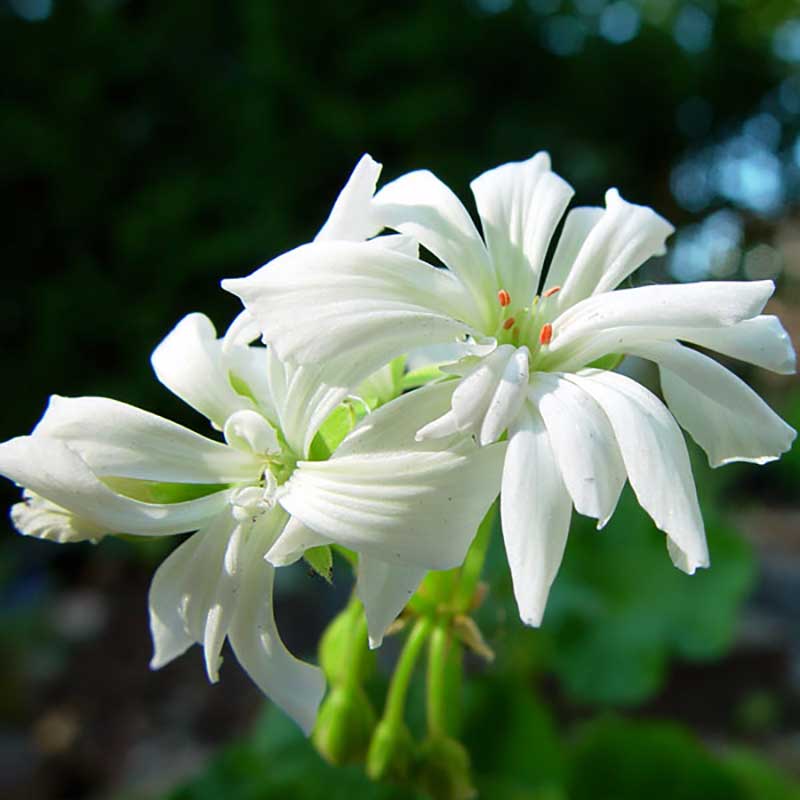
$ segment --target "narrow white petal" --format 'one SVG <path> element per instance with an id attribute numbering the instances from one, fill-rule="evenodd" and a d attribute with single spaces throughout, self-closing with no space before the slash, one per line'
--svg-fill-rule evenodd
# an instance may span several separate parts
<path id="1" fill-rule="evenodd" d="M 227 506 L 229 491 L 222 491 L 194 500 L 170 504 L 149 504 L 116 494 L 100 481 L 81 457 L 62 442 L 42 436 L 16 438 L 0 444 L 0 473 L 18 484 L 108 533 L 123 533 L 149 536 L 174 534 L 197 529 Z"/>
<path id="2" fill-rule="evenodd" d="M 599 207 L 578 207 L 569 211 L 567 216 L 548 270 L 546 281 L 543 288 L 545 292 L 556 287 L 562 287 L 574 265 L 578 255 L 588 235 L 606 211 Z"/>
<path id="3" fill-rule="evenodd" d="M 261 691 L 288 714 L 307 735 L 311 733 L 325 688 L 325 680 L 320 670 L 295 658 L 286 648 L 279 635 L 274 617 L 272 597 L 273 593 L 274 571 L 263 555 L 271 546 L 285 519 L 279 508 L 270 513 L 250 532 L 242 558 L 247 567 L 243 570 L 235 613 L 229 629 L 229 639 L 239 662 Z"/>
<path id="4" fill-rule="evenodd" d="M 246 309 L 241 311 L 229 326 L 223 338 L 222 345 L 223 352 L 227 352 L 232 348 L 246 346 L 260 338 L 260 330 L 257 322 Z"/>
<path id="5" fill-rule="evenodd" d="M 606 211 L 589 232 L 566 277 L 558 302 L 562 309 L 591 295 L 610 292 L 651 257 L 665 253 L 665 240 L 674 231 L 674 227 L 650 208 L 629 203 L 622 199 L 615 188 L 606 192 Z"/>
<path id="6" fill-rule="evenodd" d="M 550 160 L 547 153 L 541 152 L 526 161 L 505 164 L 484 173 L 474 180 L 471 185 L 480 217 L 484 234 L 497 278 L 498 285 L 509 292 L 513 301 L 523 305 L 529 304 L 537 290 L 542 267 L 550 240 L 573 194 L 572 187 L 550 170 Z"/>
<path id="7" fill-rule="evenodd" d="M 711 466 L 715 467 L 734 461 L 746 461 L 762 464 L 775 460 L 791 448 L 797 433 L 788 425 L 741 379 L 711 358 L 676 343 L 659 342 L 643 344 L 630 352 L 660 364 L 662 390 L 669 407 L 677 420 L 706 452 Z"/>
<path id="8" fill-rule="evenodd" d="M 134 478 L 146 480 L 187 483 L 226 483 L 256 478 L 262 470 L 260 462 L 253 457 L 218 442 L 213 441 L 175 423 L 130 405 L 106 398 L 92 397 L 68 398 L 52 396 L 45 414 L 33 434 L 61 441 L 80 454 L 96 475 Z"/>
<path id="9" fill-rule="evenodd" d="M 461 564 L 479 523 L 497 493 L 505 443 L 478 448 L 468 440 L 441 443 L 415 442 L 413 433 L 447 408 L 453 388 L 446 383 L 430 385 L 398 398 L 370 415 L 347 437 L 328 462 L 300 462 L 284 488 L 286 492 L 279 500 L 283 507 L 321 535 L 358 551 L 393 564 L 402 563 L 435 569 L 447 569 Z"/>
<path id="10" fill-rule="evenodd" d="M 427 170 L 419 170 L 404 175 L 383 187 L 374 198 L 378 212 L 386 226 L 411 236 L 427 248 L 448 267 L 471 292 L 476 312 L 486 325 L 491 320 L 493 309 L 491 302 L 498 287 L 487 250 L 469 214 L 457 197 L 440 179 Z"/>
<path id="11" fill-rule="evenodd" d="M 696 568 L 708 566 L 709 560 L 703 524 L 685 443 L 677 424 L 665 406 L 646 389 L 628 378 L 612 372 L 588 372 L 581 376 L 573 375 L 567 377 L 592 396 L 604 411 L 614 431 L 631 485 L 640 503 L 660 530 L 664 531 L 671 542 L 670 552 L 677 567 L 691 574 Z"/>
<path id="12" fill-rule="evenodd" d="M 502 376 L 492 397 L 480 428 L 479 440 L 481 445 L 490 444 L 498 439 L 516 417 L 525 400 L 528 387 L 529 371 L 529 353 L 527 346 L 514 350 L 507 363 Z"/>
<path id="13" fill-rule="evenodd" d="M 399 564 L 391 564 L 362 554 L 359 558 L 356 588 L 356 592 L 364 607 L 367 620 L 370 649 L 380 647 L 387 628 L 394 622 L 415 592 L 427 572 L 424 568 Z"/>
<path id="14" fill-rule="evenodd" d="M 298 455 L 306 455 L 316 433 L 327 417 L 345 397 L 348 391 L 346 386 L 333 386 L 323 381 L 326 365 L 296 365 L 280 361 L 270 347 L 267 353 L 268 367 L 273 401 L 279 425 L 291 449 Z"/>
<path id="15" fill-rule="evenodd" d="M 758 315 L 775 289 L 772 281 L 750 282 L 704 282 L 692 284 L 656 285 L 616 291 L 590 297 L 569 308 L 554 320 L 552 339 L 547 352 L 547 358 L 558 359 L 564 371 L 569 371 L 575 359 L 585 363 L 610 352 L 627 352 L 628 346 L 644 339 L 674 339 L 676 330 L 699 328 L 713 328 L 732 325 Z"/>
<path id="16" fill-rule="evenodd" d="M 227 365 L 223 356 L 223 342 L 217 338 L 213 324 L 204 314 L 194 313 L 183 318 L 152 353 L 151 362 L 159 381 L 176 395 L 205 416 L 221 431 L 227 417 L 239 409 L 254 407 L 252 403 L 233 389 L 230 383 Z"/>
<path id="17" fill-rule="evenodd" d="M 282 360 L 325 365 L 329 383 L 353 388 L 390 360 L 419 345 L 457 340 L 473 330 L 463 311 L 465 293 L 453 275 L 397 252 L 368 243 L 325 242 L 305 245 L 277 258 L 247 278 L 223 281 L 223 287 L 240 297 L 259 322 L 264 338 Z"/>
<path id="18" fill-rule="evenodd" d="M 371 158 L 368 154 L 364 154 L 357 164 L 347 182 L 338 196 L 327 220 L 316 236 L 315 240 L 339 240 L 362 241 L 378 233 L 383 226 L 374 209 L 372 200 L 381 171 L 382 165 Z"/>
<path id="19" fill-rule="evenodd" d="M 730 357 L 738 359 L 781 374 L 793 374 L 796 370 L 796 355 L 790 337 L 777 317 L 769 315 L 761 315 L 727 327 L 701 330 L 691 329 L 677 333 L 675 338 L 680 338 Z"/>
<path id="20" fill-rule="evenodd" d="M 305 551 L 311 548 L 331 544 L 331 539 L 321 535 L 307 526 L 297 517 L 290 517 L 289 521 L 266 554 L 266 558 L 269 563 L 276 567 L 286 566 L 296 562 L 302 557 Z"/>
<path id="21" fill-rule="evenodd" d="M 530 392 L 531 401 L 537 408 L 545 424 L 559 470 L 577 512 L 598 519 L 598 527 L 603 527 L 613 513 L 626 479 L 626 471 L 613 430 L 604 412 L 584 390 L 557 374 L 537 373 Z"/>
<path id="22" fill-rule="evenodd" d="M 510 345 L 501 345 L 468 369 L 453 391 L 451 407 L 441 419 L 436 419 L 418 431 L 415 437 L 419 440 L 445 437 L 456 431 L 473 434 L 483 445 L 496 440 L 511 420 L 523 401 L 527 380 L 529 351 L 525 348 L 516 349 Z"/>
<path id="23" fill-rule="evenodd" d="M 536 627 L 541 623 L 550 589 L 562 560 L 570 525 L 571 511 L 570 497 L 563 483 L 544 424 L 535 409 L 526 403 L 509 433 L 509 443 L 502 475 L 501 513 L 503 536 L 516 599 L 522 622 Z"/>

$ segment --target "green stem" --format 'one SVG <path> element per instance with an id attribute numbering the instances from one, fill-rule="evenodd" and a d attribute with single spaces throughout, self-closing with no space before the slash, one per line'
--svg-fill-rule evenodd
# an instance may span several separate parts
<path id="1" fill-rule="evenodd" d="M 409 634 L 399 658 L 388 690 L 383 720 L 391 725 L 399 725 L 403 723 L 405 708 L 406 697 L 415 666 L 423 646 L 431 631 L 433 623 L 430 617 L 421 617 L 415 623 Z"/>
<path id="2" fill-rule="evenodd" d="M 447 671 L 447 659 L 450 640 L 447 621 L 440 621 L 432 631 L 429 642 L 428 665 L 426 695 L 427 726 L 429 734 L 433 736 L 447 736 L 447 683 L 446 679 Z"/>

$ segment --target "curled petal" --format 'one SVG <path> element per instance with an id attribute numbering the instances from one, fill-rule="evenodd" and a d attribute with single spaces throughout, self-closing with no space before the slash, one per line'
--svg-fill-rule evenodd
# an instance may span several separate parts
<path id="1" fill-rule="evenodd" d="M 364 241 L 379 232 L 383 226 L 373 206 L 373 197 L 381 171 L 382 165 L 371 158 L 369 154 L 364 154 L 355 167 L 350 177 L 338 196 L 327 220 L 315 237 L 316 241 L 332 240 Z"/>
<path id="2" fill-rule="evenodd" d="M 565 277 L 562 290 L 557 301 L 559 308 L 565 308 L 589 296 L 610 292 L 651 257 L 665 253 L 665 240 L 674 231 L 674 227 L 650 208 L 629 203 L 621 198 L 616 189 L 610 189 L 606 194 L 606 210 L 591 228 Z"/>
<path id="3" fill-rule="evenodd" d="M 676 566 L 690 574 L 697 568 L 708 566 L 709 560 L 703 524 L 685 443 L 677 424 L 667 409 L 653 394 L 637 383 L 617 373 L 588 371 L 580 375 L 571 375 L 567 378 L 592 396 L 605 413 L 613 429 L 631 485 L 641 505 L 649 514 L 658 528 L 667 534 L 670 554 Z"/>
<path id="4" fill-rule="evenodd" d="M 33 432 L 36 437 L 46 437 L 63 442 L 82 457 L 96 475 L 122 477 L 156 481 L 212 484 L 254 479 L 263 470 L 258 460 L 221 443 L 213 441 L 175 423 L 130 405 L 106 398 L 92 397 L 68 398 L 52 396 L 46 413 Z"/>
<path id="5" fill-rule="evenodd" d="M 797 433 L 787 424 L 741 379 L 709 357 L 673 342 L 644 343 L 632 353 L 659 364 L 663 393 L 670 409 L 678 421 L 707 453 L 710 465 L 714 467 L 735 461 L 746 461 L 762 464 L 775 460 L 791 448 Z"/>
<path id="6" fill-rule="evenodd" d="M 229 416 L 237 410 L 255 407 L 251 400 L 236 392 L 230 382 L 228 365 L 223 355 L 223 341 L 218 339 L 212 322 L 204 314 L 194 313 L 183 318 L 154 351 L 151 358 L 152 365 L 160 382 L 176 395 L 205 416 L 220 430 Z"/>
<path id="7" fill-rule="evenodd" d="M 543 419 L 561 475 L 577 512 L 598 519 L 598 527 L 603 527 L 613 513 L 626 479 L 626 471 L 613 430 L 605 414 L 589 394 L 560 375 L 555 374 L 537 373 L 530 392 L 531 401 Z"/>
<path id="8" fill-rule="evenodd" d="M 41 436 L 15 438 L 0 445 L 0 473 L 29 490 L 106 533 L 121 533 L 150 536 L 174 534 L 198 529 L 228 505 L 229 491 L 221 491 L 190 501 L 166 504 L 145 503 L 116 493 L 99 480 L 79 454 L 60 441 Z"/>

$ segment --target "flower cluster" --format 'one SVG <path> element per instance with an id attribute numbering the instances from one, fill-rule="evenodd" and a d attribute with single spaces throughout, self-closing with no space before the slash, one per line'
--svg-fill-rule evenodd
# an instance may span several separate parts
<path id="1" fill-rule="evenodd" d="M 783 374 L 795 371 L 795 353 L 778 319 L 761 313 L 774 288 L 770 281 L 706 283 L 619 288 L 648 258 L 663 253 L 672 226 L 649 208 L 630 204 L 611 188 L 604 208 L 575 208 L 565 214 L 573 192 L 543 154 L 488 171 L 471 183 L 484 235 L 452 191 L 427 170 L 408 173 L 375 192 L 381 165 L 363 156 L 314 241 L 278 257 L 247 277 L 222 282 L 245 306 L 222 338 L 202 313 L 186 316 L 152 353 L 153 370 L 163 385 L 207 418 L 216 434 L 213 439 L 110 398 L 53 398 L 33 433 L 0 444 L 0 472 L 24 488 L 23 499 L 11 511 L 20 533 L 63 543 L 102 539 L 106 535 L 160 536 L 190 533 L 157 570 L 149 593 L 154 669 L 168 663 L 196 643 L 202 645 L 209 680 L 217 680 L 225 638 L 253 681 L 309 733 L 326 688 L 322 671 L 291 656 L 278 635 L 272 608 L 274 571 L 303 557 L 324 571 L 333 545 L 357 561 L 356 597 L 364 609 L 369 644 L 376 648 L 428 573 L 460 567 L 498 492 L 505 547 L 521 619 L 538 626 L 564 551 L 573 509 L 606 524 L 627 481 L 661 532 L 676 566 L 689 573 L 710 562 L 682 426 L 705 451 L 713 467 L 735 460 L 766 463 L 789 449 L 796 433 L 737 376 L 702 351 L 709 350 Z M 626 354 L 648 359 L 658 365 L 664 401 L 615 368 Z M 420 260 L 420 245 L 436 257 L 443 267 Z M 563 217 L 552 257 L 546 258 Z"/>

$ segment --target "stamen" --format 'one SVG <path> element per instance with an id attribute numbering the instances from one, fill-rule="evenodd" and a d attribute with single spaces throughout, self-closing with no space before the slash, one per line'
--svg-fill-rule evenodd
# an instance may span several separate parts
<path id="1" fill-rule="evenodd" d="M 541 329 L 539 337 L 539 342 L 543 345 L 547 345 L 551 342 L 553 331 L 552 324 L 546 323 Z"/>
<path id="2" fill-rule="evenodd" d="M 510 305 L 511 299 L 510 295 L 508 291 L 504 289 L 500 289 L 497 294 L 498 301 L 501 307 L 506 307 Z"/>
<path id="3" fill-rule="evenodd" d="M 561 286 L 554 286 L 549 289 L 543 293 L 542 297 L 547 298 L 555 294 L 561 290 Z"/>
<path id="4" fill-rule="evenodd" d="M 502 326 L 504 330 L 508 330 L 512 328 L 515 323 L 515 319 L 514 317 L 510 317 L 504 321 Z"/>

